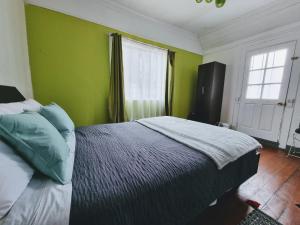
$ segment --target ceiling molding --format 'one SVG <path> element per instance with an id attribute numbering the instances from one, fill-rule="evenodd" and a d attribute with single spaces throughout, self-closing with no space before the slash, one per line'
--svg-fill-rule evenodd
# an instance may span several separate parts
<path id="1" fill-rule="evenodd" d="M 31 0 L 25 0 L 26 3 L 42 7 L 69 15 L 103 25 L 128 33 L 147 39 L 185 50 L 195 53 L 200 54 L 203 52 L 200 44 L 198 35 L 192 32 L 170 24 L 162 22 L 157 20 L 140 14 L 110 1 L 104 0 L 88 0 L 88 4 L 86 0 Z"/>
<path id="2" fill-rule="evenodd" d="M 238 18 L 209 29 L 203 30 L 199 37 L 200 38 L 202 47 L 206 52 L 211 49 L 221 46 L 256 35 L 264 32 L 270 30 L 300 21 L 300 0 L 285 0 L 264 6 L 259 9 Z"/>
<path id="3" fill-rule="evenodd" d="M 228 50 L 238 48 L 236 47 L 241 47 L 245 48 L 247 46 L 251 46 L 255 45 L 259 42 L 273 42 L 271 41 L 280 39 L 281 40 L 285 38 L 288 41 L 297 40 L 300 36 L 300 21 L 295 23 L 284 26 L 271 30 L 249 37 L 245 39 L 240 40 L 221 46 L 204 51 L 204 55 L 209 55 Z M 296 39 L 294 38 L 297 37 Z"/>

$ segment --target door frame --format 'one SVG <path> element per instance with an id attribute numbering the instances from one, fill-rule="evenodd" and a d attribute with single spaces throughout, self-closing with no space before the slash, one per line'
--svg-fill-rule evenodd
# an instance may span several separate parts
<path id="1" fill-rule="evenodd" d="M 296 35 L 286 35 L 285 37 L 270 39 L 266 39 L 254 40 L 245 44 L 245 46 L 239 46 L 239 53 L 236 59 L 239 59 L 237 71 L 242 76 L 238 76 L 237 84 L 238 82 L 237 88 L 235 92 L 234 106 L 232 114 L 232 125 L 236 128 L 238 124 L 239 113 L 240 109 L 240 103 L 241 97 L 243 93 L 243 87 L 245 76 L 245 71 L 247 64 L 247 53 L 257 50 L 291 42 L 295 43 L 295 50 L 294 57 L 296 53 L 300 54 L 300 48 L 299 39 L 294 37 Z M 279 133 L 279 148 L 285 149 L 287 145 L 289 138 L 290 131 L 295 107 L 295 102 L 297 94 L 298 88 L 300 85 L 300 77 L 299 75 L 300 63 L 296 63 L 293 60 L 292 65 L 290 80 L 287 93 L 287 107 L 285 107 Z"/>

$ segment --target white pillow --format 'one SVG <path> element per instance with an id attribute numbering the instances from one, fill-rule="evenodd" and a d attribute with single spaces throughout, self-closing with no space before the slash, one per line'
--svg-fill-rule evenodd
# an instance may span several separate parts
<path id="1" fill-rule="evenodd" d="M 24 110 L 33 111 L 39 111 L 42 106 L 40 103 L 33 99 L 29 99 L 22 102 L 22 103 L 24 106 L 23 110 L 24 108 Z"/>
<path id="2" fill-rule="evenodd" d="M 15 202 L 21 195 L 27 186 L 30 181 L 32 177 L 34 172 L 32 168 L 20 157 L 16 154 L 12 148 L 0 140 L 0 219 L 6 215 Z"/>
<path id="3" fill-rule="evenodd" d="M 20 102 L 8 103 L 4 103 L 0 104 L 0 115 L 9 114 L 16 114 L 24 112 L 24 110 L 33 111 L 38 111 L 42 105 L 36 101 L 32 99 L 30 99 Z"/>
<path id="4" fill-rule="evenodd" d="M 0 139 L 0 219 L 6 215 L 15 202 L 20 196 L 23 192 L 32 178 L 34 171 L 21 157 L 17 155 L 11 147 L 6 144 Z M 9 114 L 16 114 L 21 113 L 25 110 L 36 111 L 40 110 L 41 104 L 32 99 L 21 102 L 0 104 L 0 115 Z"/>

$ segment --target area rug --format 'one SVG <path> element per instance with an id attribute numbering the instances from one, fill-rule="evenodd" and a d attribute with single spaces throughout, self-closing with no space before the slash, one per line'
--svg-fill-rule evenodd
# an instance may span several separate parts
<path id="1" fill-rule="evenodd" d="M 241 225 L 282 225 L 282 224 L 276 221 L 272 218 L 264 213 L 258 209 L 256 209 L 250 213 L 240 224 Z"/>

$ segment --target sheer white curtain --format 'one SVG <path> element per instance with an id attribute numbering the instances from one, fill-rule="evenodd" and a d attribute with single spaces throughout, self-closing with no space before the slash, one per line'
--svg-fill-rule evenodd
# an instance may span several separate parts
<path id="1" fill-rule="evenodd" d="M 161 49 L 160 48 L 144 44 L 125 38 L 122 39 L 123 56 L 124 78 L 125 104 L 129 121 L 130 120 L 134 120 L 142 118 L 160 116 L 165 114 L 165 92 L 166 80 L 167 58 L 167 50 Z"/>

